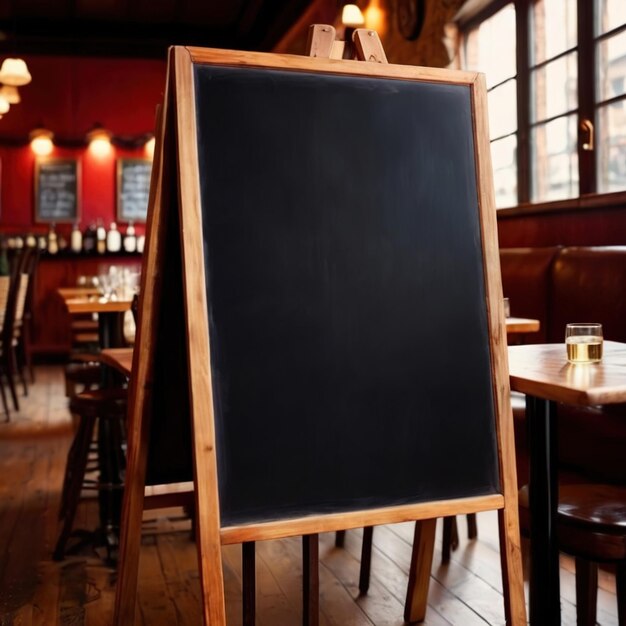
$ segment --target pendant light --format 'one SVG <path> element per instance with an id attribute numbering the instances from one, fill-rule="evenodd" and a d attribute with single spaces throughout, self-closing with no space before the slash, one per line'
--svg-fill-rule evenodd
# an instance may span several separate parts
<path id="1" fill-rule="evenodd" d="M 18 88 L 12 85 L 3 85 L 0 89 L 0 96 L 4 97 L 11 105 L 20 103 L 21 99 Z"/>
<path id="2" fill-rule="evenodd" d="M 31 82 L 32 78 L 24 60 L 13 58 L 6 58 L 3 62 L 0 68 L 0 82 L 6 85 L 15 86 L 17 87 L 25 85 Z"/>

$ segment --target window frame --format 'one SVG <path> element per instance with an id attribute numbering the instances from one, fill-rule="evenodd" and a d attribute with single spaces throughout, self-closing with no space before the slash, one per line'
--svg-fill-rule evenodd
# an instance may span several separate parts
<path id="1" fill-rule="evenodd" d="M 563 200 L 549 201 L 531 201 L 531 195 L 533 186 L 531 161 L 532 151 L 530 142 L 531 130 L 536 124 L 531 122 L 531 11 L 535 0 L 480 0 L 474 4 L 474 11 L 458 17 L 457 24 L 461 38 L 506 6 L 513 4 L 516 14 L 517 114 L 517 205 L 498 209 L 498 215 L 516 215 L 527 212 L 560 211 L 576 208 L 590 208 L 612 206 L 626 199 L 626 191 L 607 193 L 598 193 L 596 171 L 597 150 L 583 150 L 583 145 L 587 140 L 587 132 L 582 124 L 590 121 L 596 129 L 596 113 L 599 108 L 596 104 L 596 41 L 626 29 L 626 25 L 620 26 L 605 35 L 596 37 L 594 16 L 595 2 L 588 0 L 577 0 L 578 102 L 576 122 L 578 131 L 577 140 L 579 191 L 577 196 Z"/>

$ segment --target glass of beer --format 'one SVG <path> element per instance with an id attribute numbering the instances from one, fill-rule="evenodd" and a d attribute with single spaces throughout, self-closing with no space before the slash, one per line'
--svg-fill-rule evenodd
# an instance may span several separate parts
<path id="1" fill-rule="evenodd" d="M 602 325 L 598 323 L 571 323 L 566 325 L 565 341 L 566 345 L 568 362 L 575 364 L 600 362 L 602 358 L 603 338 Z"/>

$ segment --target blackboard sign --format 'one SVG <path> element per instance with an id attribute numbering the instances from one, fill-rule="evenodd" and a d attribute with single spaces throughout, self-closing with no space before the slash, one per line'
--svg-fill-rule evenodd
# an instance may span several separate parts
<path id="1" fill-rule="evenodd" d="M 73 223 L 79 219 L 79 205 L 80 165 L 77 159 L 67 159 L 47 158 L 37 160 L 35 166 L 35 221 L 40 222 Z"/>
<path id="2" fill-rule="evenodd" d="M 495 211 L 488 138 L 485 80 L 481 74 L 379 64 L 176 47 L 171 52 L 162 123 L 157 136 L 146 254 L 141 306 L 130 403 L 135 435 L 130 439 L 125 502 L 127 527 L 122 532 L 119 614 L 132 624 L 141 500 L 147 477 L 167 483 L 188 479 L 193 468 L 205 623 L 223 626 L 225 618 L 220 544 L 239 543 L 411 520 L 427 524 L 437 517 L 501 508 L 503 573 L 515 624 L 525 624 L 513 436 Z M 191 433 L 180 425 L 189 416 Z"/>
<path id="3" fill-rule="evenodd" d="M 117 164 L 117 219 L 121 222 L 133 221 L 138 222 L 145 222 L 147 213 L 152 161 L 147 159 L 118 159 Z"/>

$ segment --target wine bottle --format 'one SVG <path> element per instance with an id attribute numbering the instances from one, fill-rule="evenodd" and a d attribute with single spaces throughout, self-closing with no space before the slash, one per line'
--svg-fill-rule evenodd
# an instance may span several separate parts
<path id="1" fill-rule="evenodd" d="M 48 235 L 47 252 L 52 255 L 57 254 L 59 250 L 57 234 L 55 230 L 55 224 L 51 223 Z"/>
<path id="2" fill-rule="evenodd" d="M 107 235 L 106 230 L 103 225 L 101 220 L 99 218 L 98 223 L 96 230 L 96 249 L 99 254 L 104 254 L 106 251 L 106 247 Z"/>
<path id="3" fill-rule="evenodd" d="M 106 244 L 106 248 L 108 252 L 119 252 L 121 249 L 121 235 L 117 228 L 116 222 L 111 222 L 109 230 L 107 234 Z"/>
<path id="4" fill-rule="evenodd" d="M 126 232 L 124 240 L 124 250 L 131 253 L 137 251 L 137 238 L 135 233 L 135 229 L 132 221 L 130 221 L 128 226 Z"/>
<path id="5" fill-rule="evenodd" d="M 70 241 L 70 245 L 71 251 L 77 254 L 81 252 L 83 248 L 83 237 L 81 231 L 80 231 L 78 222 L 75 222 L 71 234 Z"/>
<path id="6" fill-rule="evenodd" d="M 143 253 L 144 249 L 145 241 L 145 237 L 144 235 L 140 235 L 137 239 L 137 251 L 141 254 Z"/>
<path id="7" fill-rule="evenodd" d="M 97 237 L 96 228 L 95 224 L 92 222 L 85 231 L 83 235 L 83 249 L 85 253 L 94 253 L 96 250 Z"/>

